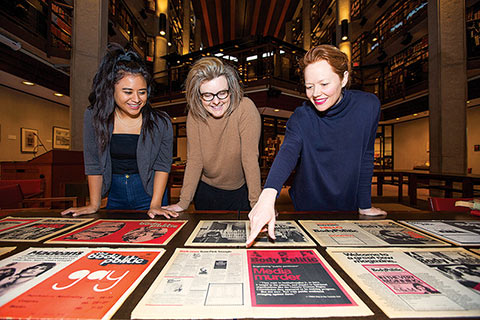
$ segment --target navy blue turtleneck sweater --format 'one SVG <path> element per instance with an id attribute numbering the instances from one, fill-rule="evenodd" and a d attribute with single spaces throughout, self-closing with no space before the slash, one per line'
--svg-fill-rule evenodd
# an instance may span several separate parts
<path id="1" fill-rule="evenodd" d="M 285 138 L 271 168 L 264 188 L 273 188 L 280 192 L 282 186 L 294 168 L 296 172 L 290 194 L 296 210 L 303 211 L 356 211 L 360 208 L 366 209 L 371 207 L 371 183 L 373 171 L 374 151 L 374 145 L 380 112 L 380 102 L 374 94 L 353 90 L 344 90 L 342 100 L 324 112 L 318 112 L 310 102 L 305 102 L 302 106 L 298 107 L 288 121 Z"/>

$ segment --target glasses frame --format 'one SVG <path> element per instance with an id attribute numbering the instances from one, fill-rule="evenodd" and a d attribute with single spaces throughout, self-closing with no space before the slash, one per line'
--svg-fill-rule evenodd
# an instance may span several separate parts
<path id="1" fill-rule="evenodd" d="M 230 90 L 228 89 L 224 89 L 226 90 L 221 90 L 216 93 L 206 92 L 200 93 L 200 96 L 203 101 L 208 102 L 213 101 L 215 98 L 216 97 L 220 100 L 224 100 L 228 98 L 230 94 Z M 223 98 L 219 97 L 218 95 L 224 92 L 225 92 L 226 92 L 226 96 Z M 203 96 L 206 95 L 208 95 L 206 94 L 212 95 L 212 97 L 211 99 L 207 99 Z"/>

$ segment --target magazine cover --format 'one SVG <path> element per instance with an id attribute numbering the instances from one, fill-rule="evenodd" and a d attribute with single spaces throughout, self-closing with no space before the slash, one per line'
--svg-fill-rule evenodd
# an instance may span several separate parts
<path id="1" fill-rule="evenodd" d="M 164 245 L 168 243 L 186 223 L 188 221 L 180 220 L 165 221 L 155 220 L 102 220 L 100 219 L 66 234 L 48 241 L 46 243 L 70 243 L 93 244 L 119 244 L 142 245 Z"/>
<path id="2" fill-rule="evenodd" d="M 478 256 L 462 248 L 327 248 L 327 253 L 331 255 L 334 259 L 383 311 L 389 318 L 398 318 L 476 317 L 480 316 L 480 260 Z"/>
<path id="3" fill-rule="evenodd" d="M 459 220 L 445 220 L 429 221 L 420 220 L 416 221 L 400 221 L 403 223 L 422 231 L 459 246 L 476 246 L 480 245 L 480 221 L 472 220 L 467 220 L 463 221 Z"/>
<path id="4" fill-rule="evenodd" d="M 0 220 L 0 231 L 23 225 L 43 219 L 41 218 L 22 218 L 10 217 L 10 216 Z"/>
<path id="5" fill-rule="evenodd" d="M 360 221 L 356 220 L 348 221 L 299 220 L 300 223 L 321 246 L 332 247 L 343 246 L 341 247 L 390 246 L 449 246 L 449 244 L 397 223 L 391 220 L 376 220 Z"/>
<path id="6" fill-rule="evenodd" d="M 365 316 L 373 314 L 367 307 L 314 249 L 253 249 L 182 249 L 178 248 L 160 274 L 131 314 L 133 319 L 182 319 L 186 318 L 205 319 L 242 318 L 293 318 L 345 316 Z"/>
<path id="7" fill-rule="evenodd" d="M 21 242 L 31 242 L 40 241 L 55 235 L 79 226 L 94 219 L 66 218 L 42 218 L 38 219 L 34 218 L 33 219 L 27 218 L 25 221 L 17 218 L 10 218 L 4 223 L 21 222 L 14 226 L 8 227 L 0 232 L 0 241 Z M 34 221 L 27 221 L 32 220 Z"/>
<path id="8" fill-rule="evenodd" d="M 194 231 L 186 242 L 184 246 L 193 246 L 216 247 L 220 246 L 225 247 L 231 246 L 232 247 L 245 246 L 245 244 L 250 232 L 250 222 L 247 220 L 219 220 L 215 221 L 209 220 L 201 220 L 198 224 Z M 267 232 L 260 233 L 253 246 L 262 246 L 266 247 L 279 246 L 294 246 L 311 247 L 316 245 L 310 238 L 298 225 L 295 221 L 285 221 L 277 220 L 275 227 L 276 240 L 274 242 L 267 237 Z"/>
<path id="9" fill-rule="evenodd" d="M 13 318 L 17 319 L 44 318 L 109 319 L 166 250 L 162 249 L 59 248 L 29 248 L 29 249 L 0 261 L 0 274 L 3 274 L 0 284 L 0 318 Z"/>

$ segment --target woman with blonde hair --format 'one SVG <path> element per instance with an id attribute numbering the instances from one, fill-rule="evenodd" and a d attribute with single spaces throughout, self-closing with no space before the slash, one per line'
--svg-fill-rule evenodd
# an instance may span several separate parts
<path id="1" fill-rule="evenodd" d="M 249 210 L 256 202 L 260 193 L 260 170 L 258 160 L 259 153 L 258 146 L 261 129 L 261 121 L 259 113 L 253 101 L 243 95 L 243 89 L 238 75 L 235 69 L 218 58 L 207 57 L 199 60 L 194 64 L 188 74 L 185 85 L 188 112 L 187 121 L 187 163 L 179 202 L 162 208 L 177 212 L 186 210 L 193 199 L 196 210 Z"/>
<path id="2" fill-rule="evenodd" d="M 276 196 L 294 168 L 296 172 L 290 193 L 295 209 L 301 211 L 357 211 L 363 215 L 385 215 L 384 211 L 371 207 L 371 186 L 374 156 L 374 145 L 380 113 L 380 102 L 375 95 L 365 92 L 345 89 L 349 81 L 350 66 L 347 55 L 332 45 L 320 45 L 309 50 L 300 62 L 304 74 L 305 88 L 308 101 L 296 109 L 287 123 L 285 139 L 271 168 L 263 190 L 256 205 L 249 214 L 251 222 L 251 232 L 246 245 L 251 245 L 258 234 L 268 224 L 268 235 L 274 239 L 275 213 L 274 207 Z"/>

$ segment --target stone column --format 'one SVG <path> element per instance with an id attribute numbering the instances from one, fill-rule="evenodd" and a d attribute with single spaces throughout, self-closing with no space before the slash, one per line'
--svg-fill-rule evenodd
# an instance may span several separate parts
<path id="1" fill-rule="evenodd" d="M 158 83 L 168 85 L 168 77 L 167 73 L 166 60 L 160 57 L 167 55 L 168 51 L 168 42 L 165 36 L 161 36 L 159 33 L 159 29 L 158 25 L 159 17 L 161 13 L 165 14 L 167 17 L 167 35 L 168 33 L 168 0 L 157 0 L 156 13 L 157 22 L 156 27 L 155 46 L 154 69 L 154 77 Z"/>
<path id="2" fill-rule="evenodd" d="M 467 89 L 466 64 L 465 1 L 432 0 L 428 3 L 429 71 L 429 106 L 430 114 L 429 118 L 430 136 L 430 171 L 434 173 L 445 173 L 462 174 L 466 173 L 467 163 L 466 130 L 466 111 Z"/>
<path id="3" fill-rule="evenodd" d="M 349 61 L 351 61 L 351 47 L 350 30 L 348 30 L 348 37 L 345 41 L 342 38 L 341 24 L 343 20 L 348 20 L 348 29 L 350 29 L 350 9 L 351 7 L 350 0 L 337 0 L 337 7 L 336 18 L 337 16 L 336 25 L 336 36 L 337 42 L 336 40 L 337 45 L 341 51 L 348 55 Z"/>
<path id="4" fill-rule="evenodd" d="M 85 109 L 89 106 L 88 98 L 92 85 L 92 81 L 98 67 L 99 63 L 105 52 L 108 39 L 108 0 L 76 0 L 74 3 L 74 13 L 72 39 L 72 52 L 70 64 L 70 96 L 71 100 L 70 115 L 71 141 L 71 150 L 79 151 L 83 150 L 83 117 Z"/>
<path id="5" fill-rule="evenodd" d="M 309 0 L 303 0 L 302 17 L 303 39 L 303 49 L 308 50 L 310 49 L 311 45 L 311 1 Z"/>
<path id="6" fill-rule="evenodd" d="M 189 53 L 190 49 L 189 44 L 190 46 L 190 0 L 183 0 L 183 24 L 182 39 L 183 47 L 182 54 L 184 55 Z"/>

